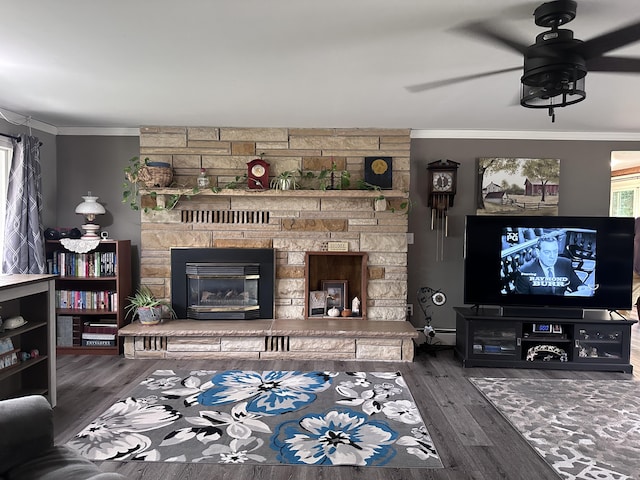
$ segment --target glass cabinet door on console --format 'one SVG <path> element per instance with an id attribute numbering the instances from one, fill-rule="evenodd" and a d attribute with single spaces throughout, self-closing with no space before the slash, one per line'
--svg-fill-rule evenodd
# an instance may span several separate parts
<path id="1" fill-rule="evenodd" d="M 606 325 L 602 324 L 595 325 L 585 324 L 575 324 L 574 361 L 579 362 L 611 362 L 618 363 L 622 361 L 628 362 L 630 358 L 630 347 L 628 342 L 622 341 L 628 336 L 629 326 L 621 324 Z"/>
<path id="2" fill-rule="evenodd" d="M 469 329 L 469 335 L 472 346 L 470 357 L 479 358 L 483 358 L 500 357 L 506 359 L 510 357 L 514 358 L 519 357 L 519 342 L 520 334 L 519 329 L 520 325 L 517 323 L 483 321 L 479 322 L 470 322 Z"/>

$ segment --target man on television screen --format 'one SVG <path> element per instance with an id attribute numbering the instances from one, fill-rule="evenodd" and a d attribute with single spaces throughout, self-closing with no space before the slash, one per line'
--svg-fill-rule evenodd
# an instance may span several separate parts
<path id="1" fill-rule="evenodd" d="M 593 292 L 589 287 L 583 284 L 573 270 L 572 263 L 569 258 L 559 256 L 558 239 L 552 235 L 544 235 L 539 238 L 535 248 L 537 253 L 536 258 L 525 264 L 519 270 L 519 274 L 516 279 L 515 289 L 518 294 L 553 295 L 591 296 Z"/>

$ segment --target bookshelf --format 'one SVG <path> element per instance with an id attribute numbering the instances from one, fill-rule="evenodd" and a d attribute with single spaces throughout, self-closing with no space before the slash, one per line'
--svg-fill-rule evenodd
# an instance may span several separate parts
<path id="1" fill-rule="evenodd" d="M 56 275 L 55 283 L 56 287 L 55 301 L 57 336 L 56 341 L 58 354 L 91 354 L 116 355 L 121 352 L 121 343 L 117 335 L 118 329 L 126 324 L 125 309 L 127 299 L 132 293 L 131 252 L 131 240 L 101 240 L 95 249 L 85 253 L 76 253 L 69 250 L 58 240 L 48 240 L 45 245 L 49 272 Z"/>
<path id="2" fill-rule="evenodd" d="M 53 407 L 56 405 L 56 378 L 55 331 L 53 327 L 54 309 L 54 277 L 50 275 L 26 274 L 0 275 L 0 304 L 3 320 L 19 315 L 26 323 L 14 329 L 0 329 L 0 358 L 5 361 L 0 362 L 0 399 L 13 398 L 33 394 L 45 395 Z"/>

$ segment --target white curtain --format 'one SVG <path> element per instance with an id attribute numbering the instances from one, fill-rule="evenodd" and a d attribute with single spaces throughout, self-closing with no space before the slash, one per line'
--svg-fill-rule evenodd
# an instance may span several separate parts
<path id="1" fill-rule="evenodd" d="M 14 141 L 12 162 L 9 177 L 5 218 L 5 240 L 3 260 L 3 272 L 9 274 L 33 274 L 46 273 L 46 261 L 44 247 L 44 237 L 41 217 L 42 213 L 42 200 L 40 156 L 40 143 L 37 137 L 20 135 L 20 141 Z"/>

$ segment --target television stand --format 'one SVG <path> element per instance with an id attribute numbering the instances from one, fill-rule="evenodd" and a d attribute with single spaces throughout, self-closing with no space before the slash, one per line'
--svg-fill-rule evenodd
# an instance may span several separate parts
<path id="1" fill-rule="evenodd" d="M 637 320 L 613 317 L 607 310 L 584 310 L 582 318 L 553 317 L 536 315 L 526 316 L 505 316 L 501 308 L 483 308 L 478 310 L 464 307 L 453 307 L 456 314 L 456 336 L 455 355 L 461 359 L 463 367 L 495 367 L 570 370 L 618 371 L 632 374 L 633 368 L 630 362 L 631 327 Z"/>
<path id="2" fill-rule="evenodd" d="M 523 317 L 546 318 L 556 318 L 579 319 L 584 318 L 585 314 L 584 309 L 580 308 L 529 307 L 515 306 L 504 306 L 499 308 L 502 316 L 511 317 Z"/>

